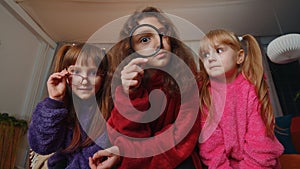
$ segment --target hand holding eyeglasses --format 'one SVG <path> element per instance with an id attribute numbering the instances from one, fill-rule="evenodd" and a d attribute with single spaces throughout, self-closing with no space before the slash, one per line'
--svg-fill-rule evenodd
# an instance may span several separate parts
<path id="1" fill-rule="evenodd" d="M 47 82 L 47 86 L 49 95 L 50 98 L 58 101 L 62 101 L 65 95 L 66 91 L 67 84 L 66 83 L 66 79 L 68 75 L 69 74 L 67 70 L 62 70 L 64 71 L 54 73 L 50 76 Z"/>

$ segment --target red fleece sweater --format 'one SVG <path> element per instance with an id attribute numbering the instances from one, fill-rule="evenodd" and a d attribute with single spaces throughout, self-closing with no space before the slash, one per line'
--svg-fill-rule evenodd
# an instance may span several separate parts
<path id="1" fill-rule="evenodd" d="M 172 96 L 162 88 L 163 84 L 163 76 L 154 76 L 147 84 L 143 83 L 134 93 L 130 95 L 130 102 L 128 97 L 124 92 L 122 86 L 117 87 L 115 93 L 115 107 L 111 113 L 108 123 L 108 129 L 109 137 L 112 143 L 118 146 L 123 157 L 119 168 L 138 169 L 172 169 L 176 167 L 189 157 L 192 157 L 194 164 L 197 168 L 201 168 L 200 161 L 195 147 L 196 147 L 200 131 L 199 106 L 197 108 L 198 99 L 198 95 L 196 91 L 190 91 L 188 95 L 182 96 L 184 100 L 182 104 L 181 96 Z M 163 96 L 154 91 L 155 88 L 165 92 Z M 136 141 L 136 138 L 141 139 Z"/>
<path id="2" fill-rule="evenodd" d="M 214 131 L 204 143 L 199 144 L 200 155 L 203 163 L 213 169 L 273 169 L 280 168 L 278 157 L 283 153 L 283 147 L 275 137 L 273 139 L 266 136 L 265 126 L 260 115 L 260 105 L 253 85 L 246 80 L 241 73 L 235 80 L 235 81 L 225 86 L 226 90 L 225 94 L 226 97 L 222 96 L 222 99 L 217 95 L 221 93 L 212 90 L 216 95 L 214 104 L 218 110 L 223 109 L 223 116 L 221 113 L 221 118 Z M 213 84 L 213 87 L 219 88 L 218 84 Z M 202 126 L 204 126 L 204 120 L 203 118 Z"/>

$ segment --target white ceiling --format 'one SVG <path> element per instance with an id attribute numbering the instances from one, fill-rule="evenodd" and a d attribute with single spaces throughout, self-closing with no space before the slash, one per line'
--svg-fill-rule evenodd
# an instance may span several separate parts
<path id="1" fill-rule="evenodd" d="M 201 31 L 206 32 L 211 29 L 222 28 L 229 29 L 240 35 L 248 33 L 258 36 L 274 36 L 289 33 L 300 33 L 300 1 L 298 0 L 15 0 L 52 39 L 57 42 L 64 41 L 85 41 L 91 37 L 98 30 L 110 25 L 105 34 L 110 37 L 117 37 L 115 28 L 118 29 L 122 26 L 112 24 L 128 15 L 132 14 L 135 10 L 143 8 L 147 6 L 154 6 L 159 8 L 168 13 L 183 19 L 191 24 L 196 26 Z M 187 25 L 181 22 L 178 26 L 184 29 Z"/>

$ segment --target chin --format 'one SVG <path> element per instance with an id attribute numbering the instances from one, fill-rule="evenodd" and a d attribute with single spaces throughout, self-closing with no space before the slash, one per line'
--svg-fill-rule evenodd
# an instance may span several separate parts
<path id="1" fill-rule="evenodd" d="M 209 73 L 209 76 L 213 78 L 220 78 L 225 77 L 225 73 L 223 72 L 213 72 Z"/>
<path id="2" fill-rule="evenodd" d="M 77 97 L 83 100 L 85 100 L 89 99 L 96 96 L 95 95 L 94 93 L 79 93 L 78 92 Z"/>
<path id="3" fill-rule="evenodd" d="M 79 98 L 83 100 L 87 100 L 91 98 L 91 96 L 78 96 Z"/>

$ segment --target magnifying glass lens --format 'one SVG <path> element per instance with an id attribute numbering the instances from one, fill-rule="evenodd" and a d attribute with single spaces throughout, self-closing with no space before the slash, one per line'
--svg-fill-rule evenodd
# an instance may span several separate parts
<path id="1" fill-rule="evenodd" d="M 142 56 L 147 57 L 152 56 L 160 50 L 161 46 L 161 38 L 158 31 L 154 28 L 147 25 L 146 25 L 138 27 L 132 34 L 131 39 L 131 46 L 134 50 L 137 53 Z"/>

